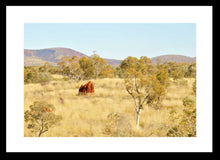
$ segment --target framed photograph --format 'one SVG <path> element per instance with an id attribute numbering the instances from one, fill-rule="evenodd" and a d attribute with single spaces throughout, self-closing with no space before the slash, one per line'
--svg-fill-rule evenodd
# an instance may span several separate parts
<path id="1" fill-rule="evenodd" d="M 7 6 L 6 10 L 7 47 L 7 108 L 7 152 L 212 152 L 212 6 Z"/>

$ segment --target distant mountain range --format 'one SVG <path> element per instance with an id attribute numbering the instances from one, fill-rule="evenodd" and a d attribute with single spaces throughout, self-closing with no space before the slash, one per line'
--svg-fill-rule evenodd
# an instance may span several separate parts
<path id="1" fill-rule="evenodd" d="M 79 58 L 84 57 L 89 57 L 87 55 L 69 48 L 50 48 L 46 49 L 40 49 L 36 50 L 24 49 L 24 65 L 26 66 L 41 65 L 45 63 L 45 62 L 49 62 L 54 65 L 56 65 L 60 60 L 63 56 L 65 56 L 69 55 L 70 57 L 74 56 L 78 56 Z M 105 58 L 106 61 L 113 66 L 118 66 L 121 62 L 121 60 L 109 59 Z"/>
<path id="2" fill-rule="evenodd" d="M 161 63 L 163 63 L 167 61 L 170 62 L 175 62 L 179 63 L 186 62 L 191 62 L 189 63 L 194 62 L 196 62 L 196 57 L 191 57 L 180 55 L 161 55 L 163 56 L 159 56 L 151 58 L 152 62 L 156 64 L 158 63 L 158 59 L 160 58 L 161 59 Z"/>
<path id="3" fill-rule="evenodd" d="M 40 65 L 44 64 L 45 62 L 49 62 L 53 64 L 54 65 L 58 63 L 63 56 L 69 55 L 70 57 L 74 56 L 78 56 L 80 58 L 86 56 L 84 57 L 88 57 L 88 56 L 84 54 L 74 50 L 66 48 L 50 48 L 46 49 L 40 49 L 36 50 L 24 49 L 24 64 L 25 66 Z"/>
<path id="4" fill-rule="evenodd" d="M 51 64 L 56 65 L 60 60 L 63 56 L 69 55 L 70 57 L 74 56 L 78 56 L 79 58 L 84 57 L 89 57 L 87 55 L 69 48 L 49 48 L 47 49 L 38 49 L 34 50 L 30 49 L 24 49 L 24 64 L 25 66 L 42 65 L 46 62 L 50 62 Z M 185 56 L 179 55 L 164 55 L 162 56 L 153 57 L 152 59 L 152 62 L 156 64 L 159 57 L 162 61 L 163 64 L 166 61 L 173 61 L 178 63 L 183 62 L 191 62 L 196 61 L 196 58 L 195 57 L 193 58 Z M 110 59 L 104 58 L 106 61 L 114 67 L 119 66 L 122 60 Z"/>

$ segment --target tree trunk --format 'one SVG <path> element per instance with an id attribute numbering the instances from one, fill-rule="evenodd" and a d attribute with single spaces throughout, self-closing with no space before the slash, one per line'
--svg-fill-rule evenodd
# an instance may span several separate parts
<path id="1" fill-rule="evenodd" d="M 42 130 L 40 130 L 38 137 L 40 137 L 42 133 Z"/>
<path id="2" fill-rule="evenodd" d="M 42 136 L 40 135 L 48 131 L 48 129 L 46 130 L 42 131 L 44 130 L 40 130 L 38 137 Z"/>
<path id="3" fill-rule="evenodd" d="M 136 120 L 137 128 L 138 129 L 139 129 L 139 125 L 140 113 L 141 109 L 138 109 L 137 114 Z"/>

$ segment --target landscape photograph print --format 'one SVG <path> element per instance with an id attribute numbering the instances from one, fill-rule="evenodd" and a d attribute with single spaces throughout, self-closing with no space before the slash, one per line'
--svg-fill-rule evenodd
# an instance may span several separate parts
<path id="1" fill-rule="evenodd" d="M 196 137 L 196 114 L 196 23 L 24 23 L 24 137 Z"/>

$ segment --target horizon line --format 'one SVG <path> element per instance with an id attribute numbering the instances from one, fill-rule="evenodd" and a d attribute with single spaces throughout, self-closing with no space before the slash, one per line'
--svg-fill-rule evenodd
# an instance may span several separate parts
<path id="1" fill-rule="evenodd" d="M 83 53 L 80 51 L 75 50 L 75 49 L 64 47 L 49 47 L 49 48 L 35 49 L 25 49 L 24 47 L 24 50 L 37 50 L 52 49 L 61 48 L 73 50 L 80 53 L 85 55 L 89 57 L 91 56 L 86 55 L 88 54 Z M 192 58 L 196 58 L 196 56 L 191 57 L 193 56 L 188 56 L 181 54 L 160 54 L 162 55 L 153 56 L 155 57 L 151 57 L 145 56 L 151 59 L 154 58 L 156 58 L 162 56 L 183 56 Z M 123 59 L 112 59 L 114 60 L 121 60 Z M 113 58 L 103 58 L 106 59 L 111 59 Z M 134 57 L 136 56 L 132 56 L 130 57 Z"/>

